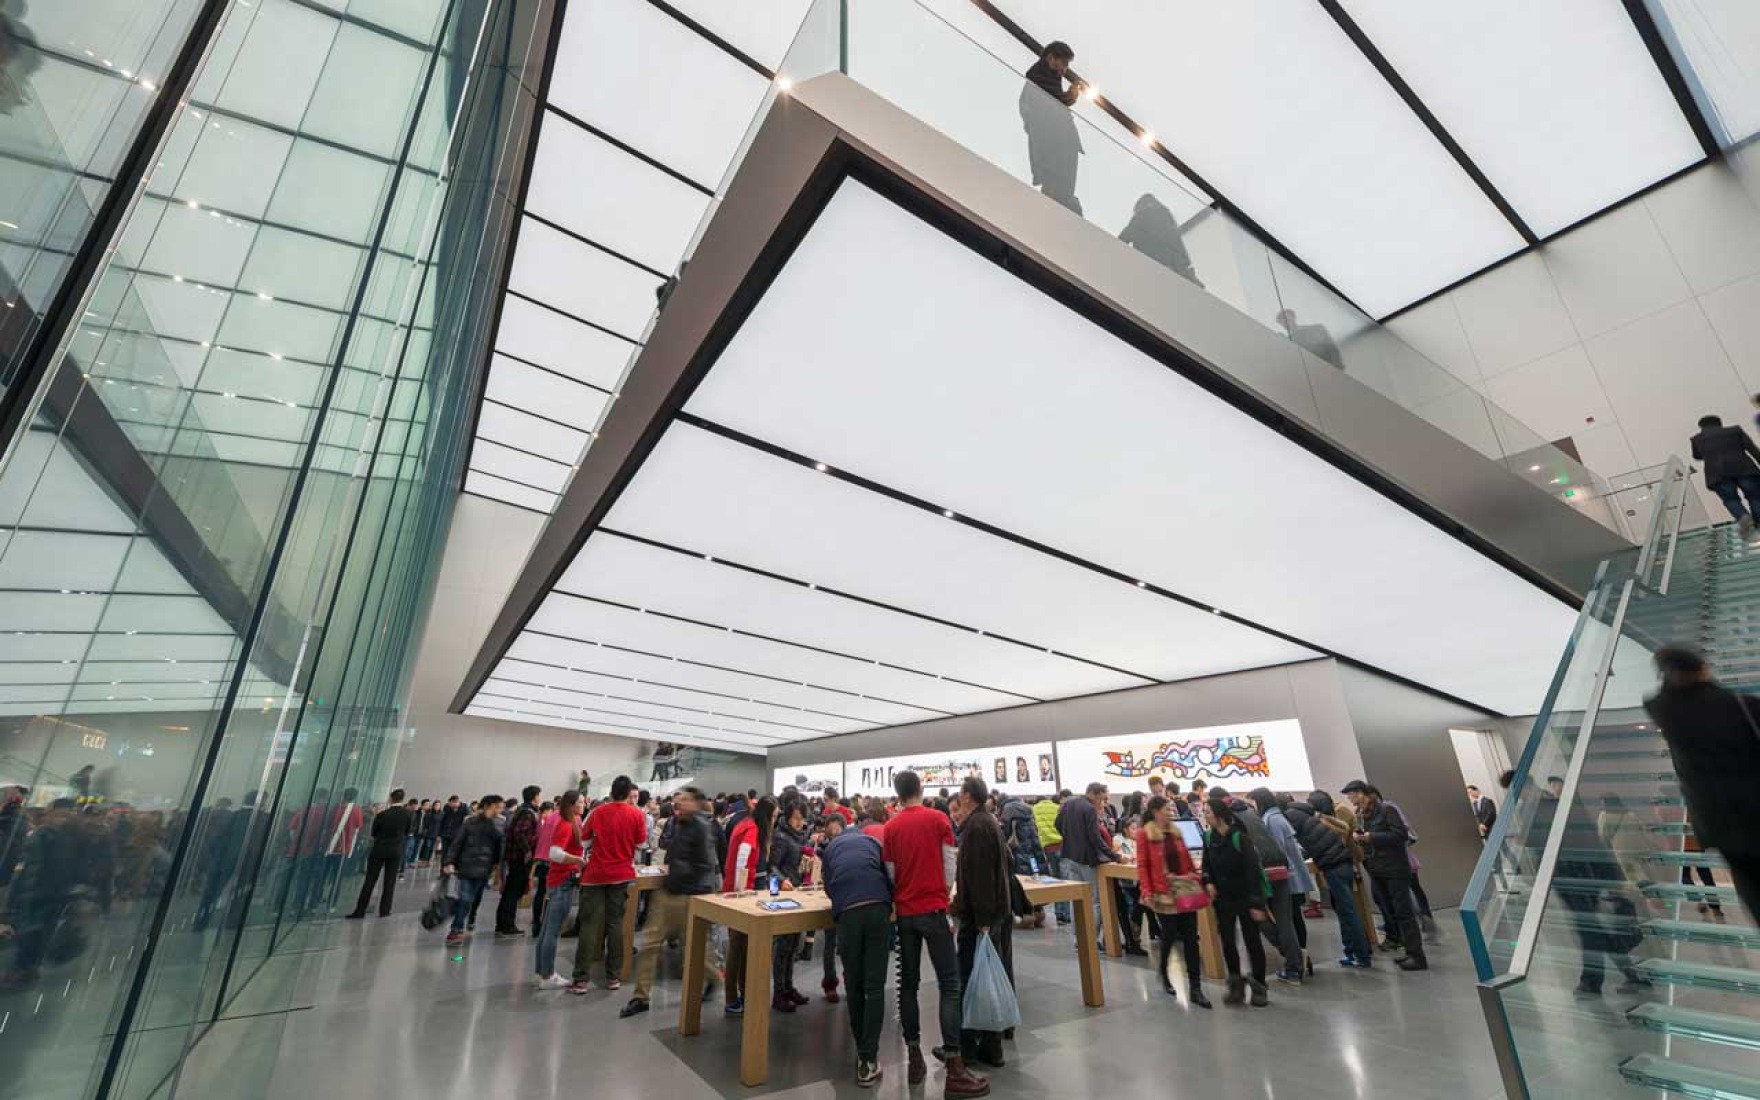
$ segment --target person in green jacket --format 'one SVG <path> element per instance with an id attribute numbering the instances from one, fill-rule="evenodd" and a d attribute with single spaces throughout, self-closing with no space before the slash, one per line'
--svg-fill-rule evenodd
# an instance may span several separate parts
<path id="1" fill-rule="evenodd" d="M 1062 837 L 1055 827 L 1057 813 L 1063 800 L 1072 795 L 1066 790 L 1053 797 L 1041 797 L 1033 804 L 1033 815 L 1046 856 L 1047 866 L 1043 869 L 1047 873 L 1061 878 L 1061 857 Z M 1073 918 L 1069 902 L 1059 902 L 1054 905 L 1057 923 L 1070 924 Z"/>

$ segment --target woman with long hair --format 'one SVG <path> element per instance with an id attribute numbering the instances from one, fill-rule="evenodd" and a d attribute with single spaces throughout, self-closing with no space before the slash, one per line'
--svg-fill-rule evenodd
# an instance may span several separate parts
<path id="1" fill-rule="evenodd" d="M 740 822 L 729 837 L 722 890 L 729 892 L 756 890 L 759 876 L 767 865 L 778 804 L 775 798 L 767 795 L 757 800 L 750 816 Z M 726 964 L 726 989 L 725 1014 L 743 1016 L 747 941 L 744 933 L 729 928 Z"/>
<path id="2" fill-rule="evenodd" d="M 1228 979 L 1229 989 L 1223 1003 L 1237 1006 L 1245 1001 L 1249 981 L 1242 977 L 1236 938 L 1244 941 L 1251 966 L 1251 1003 L 1255 1008 L 1269 1005 L 1266 981 L 1266 954 L 1255 923 L 1266 921 L 1270 891 L 1259 854 L 1240 819 L 1224 798 L 1212 798 L 1207 804 L 1212 827 L 1207 839 L 1203 864 L 1203 881 L 1214 905 Z"/>
<path id="3" fill-rule="evenodd" d="M 540 849 L 547 866 L 543 887 L 543 914 L 535 950 L 535 972 L 539 985 L 548 988 L 563 988 L 571 983 L 556 973 L 555 962 L 559 938 L 573 908 L 578 890 L 581 869 L 585 862 L 580 826 L 582 796 L 577 790 L 565 791 L 557 803 L 556 819 L 549 826 L 548 846 Z"/>
<path id="4" fill-rule="evenodd" d="M 1165 992 L 1177 994 L 1168 972 L 1176 939 L 1182 945 L 1191 1005 L 1209 1010 L 1211 1003 L 1202 991 L 1197 912 L 1193 900 L 1181 901 L 1181 895 L 1190 896 L 1203 891 L 1197 869 L 1173 822 L 1175 813 L 1168 798 L 1156 795 L 1148 801 L 1143 824 L 1137 833 L 1136 852 L 1139 894 L 1158 922 L 1160 947 L 1159 974 Z"/>

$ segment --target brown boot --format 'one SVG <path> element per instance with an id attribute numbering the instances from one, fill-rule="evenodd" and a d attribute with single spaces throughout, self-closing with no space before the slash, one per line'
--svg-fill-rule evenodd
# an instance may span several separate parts
<path id="1" fill-rule="evenodd" d="M 946 1066 L 944 1095 L 950 1100 L 967 1100 L 971 1098 L 987 1096 L 990 1090 L 988 1079 L 973 1073 L 968 1069 L 963 1058 L 956 1056 L 947 1061 Z"/>
<path id="2" fill-rule="evenodd" d="M 907 1080 L 909 1084 L 920 1084 L 926 1079 L 927 1067 L 919 1044 L 907 1044 L 908 1065 L 907 1070 Z"/>

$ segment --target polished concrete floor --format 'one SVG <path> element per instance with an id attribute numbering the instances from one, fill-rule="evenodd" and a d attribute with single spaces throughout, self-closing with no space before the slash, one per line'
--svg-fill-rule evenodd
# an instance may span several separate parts
<path id="1" fill-rule="evenodd" d="M 176 1095 L 283 1100 L 339 1100 L 358 1097 L 533 1097 L 560 1094 L 660 1097 L 672 1100 L 759 1095 L 824 1098 L 873 1095 L 853 1085 L 853 1056 L 844 1007 L 820 1002 L 772 1022 L 770 1082 L 753 1090 L 738 1084 L 738 1021 L 706 1009 L 702 1034 L 686 1039 L 677 1034 L 678 960 L 672 951 L 650 1014 L 619 1020 L 628 990 L 577 997 L 533 987 L 531 941 L 479 936 L 462 950 L 448 949 L 415 920 L 421 889 L 410 889 L 389 919 L 336 923 L 336 950 L 306 955 L 292 1003 L 310 1008 L 221 1021 L 192 1051 Z M 1024 1020 L 1003 1069 L 990 1071 L 993 1095 L 1028 1097 L 1128 1096 L 1488 1100 L 1501 1094 L 1465 948 L 1453 912 L 1438 915 L 1445 940 L 1431 950 L 1432 971 L 1408 976 L 1386 966 L 1365 974 L 1318 963 L 1319 975 L 1299 990 L 1273 985 L 1270 1009 L 1190 1010 L 1163 994 L 1144 959 L 1104 960 L 1105 1008 L 1082 1007 L 1071 931 L 1053 928 L 1016 935 L 1016 970 Z M 940 1095 L 940 1073 L 915 1090 L 906 1085 L 896 1018 L 889 1018 L 882 1043 L 882 1097 Z M 1312 925 L 1316 961 L 1336 958 L 1338 939 L 1330 920 Z M 821 965 L 817 957 L 799 970 L 799 988 L 816 995 Z M 931 981 L 922 994 L 926 1042 L 934 1035 Z M 563 941 L 562 966 L 572 959 L 573 941 Z M 486 901 L 483 927 L 493 925 Z"/>

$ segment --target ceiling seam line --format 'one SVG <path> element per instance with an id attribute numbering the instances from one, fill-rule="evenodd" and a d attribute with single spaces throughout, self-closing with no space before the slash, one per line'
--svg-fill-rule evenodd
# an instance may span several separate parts
<path id="1" fill-rule="evenodd" d="M 589 320 L 561 307 L 545 301 L 530 293 L 514 289 L 510 286 L 506 291 L 507 295 L 518 298 L 529 303 L 623 341 L 632 347 L 641 347 L 640 341 L 618 332 L 600 323 Z"/>
<path id="2" fill-rule="evenodd" d="M 1128 586 L 1162 597 L 1314 652 L 1327 652 L 1324 648 L 1214 606 L 1074 554 L 932 503 L 861 476 L 820 463 L 779 446 L 682 410 L 675 417 L 680 421 L 780 459 L 811 468 L 862 489 L 923 511 L 935 513 L 950 521 Z M 1166 680 L 1129 673 L 1157 684 Z"/>
<path id="3" fill-rule="evenodd" d="M 1153 684 L 1161 682 L 1156 678 L 1059 650 L 973 627 L 867 597 L 719 557 L 713 557 L 653 539 L 601 525 L 597 531 L 688 557 L 711 560 L 712 564 L 718 565 L 830 595 L 949 628 L 964 634 L 973 634 L 1005 644 L 1072 661 Z M 682 419 L 686 414 L 680 412 L 677 416 Z"/>
<path id="4" fill-rule="evenodd" d="M 556 491 L 543 488 L 522 480 L 473 466 L 467 466 L 467 472 L 473 472 L 502 481 L 536 491 L 556 495 Z M 486 442 L 497 445 L 494 440 L 484 440 Z"/>
<path id="5" fill-rule="evenodd" d="M 962 713 L 816 683 L 668 654 L 658 653 L 629 646 L 572 635 L 550 635 L 585 645 L 699 668 L 755 678 L 793 686 L 918 710 L 946 717 L 957 717 Z M 572 666 L 556 666 L 551 662 L 522 658 L 517 659 L 546 666 L 568 668 Z"/>
<path id="6" fill-rule="evenodd" d="M 559 370 L 498 348 L 491 348 L 493 355 L 506 358 L 521 365 L 535 369 L 572 383 L 595 391 L 608 396 L 613 396 L 613 391 L 605 387 L 565 373 Z"/>
<path id="7" fill-rule="evenodd" d="M 460 488 L 461 495 L 467 495 L 506 506 L 529 512 L 535 515 L 549 517 L 552 513 L 534 508 L 501 498 L 467 488 Z M 493 475 L 483 475 L 487 477 L 493 477 Z"/>
<path id="8" fill-rule="evenodd" d="M 782 704 L 700 688 L 673 684 L 655 680 L 643 681 L 637 678 L 587 670 L 575 669 L 576 674 L 592 676 L 628 683 L 644 683 L 657 687 L 757 706 L 771 707 L 786 711 L 797 711 L 803 714 L 861 723 L 867 720 L 845 715 L 841 715 Z M 772 720 L 773 725 L 823 732 L 816 727 L 799 725 Z M 532 684 L 530 686 L 545 686 L 552 690 L 570 691 L 578 693 L 595 694 L 585 689 Z M 523 684 L 504 676 L 492 676 L 491 679 L 501 679 Z M 504 661 L 524 661 L 520 658 L 507 657 Z"/>
<path id="9" fill-rule="evenodd" d="M 1365 317 L 1370 315 L 1317 270 L 1286 246 L 1205 178 L 1189 166 L 1168 147 L 1164 139 L 1158 139 L 1151 150 L 1207 194 L 1215 205 L 1229 215 L 1266 247 Z M 988 0 L 971 0 L 975 7 L 1036 55 L 1042 54 L 1043 45 L 1020 25 Z M 1138 123 L 1109 97 L 1103 95 L 1094 101 L 1095 105 L 1134 136 L 1141 137 L 1151 131 Z"/>
<path id="10" fill-rule="evenodd" d="M 1723 151 L 1686 78 L 1662 31 L 1644 0 L 1623 0 L 1623 5 L 1639 36 L 1688 126 L 1707 158 L 1716 159 L 1723 155 Z"/>
<path id="11" fill-rule="evenodd" d="M 1343 7 L 1339 0 L 1316 0 L 1350 41 L 1437 141 L 1528 245 L 1538 244 L 1539 237 L 1513 207 L 1368 35 Z"/>
<path id="12" fill-rule="evenodd" d="M 597 241 L 582 233 L 529 210 L 522 210 L 523 216 L 531 219 L 578 242 L 649 274 L 662 281 L 670 277 L 651 266 Z"/>
<path id="13" fill-rule="evenodd" d="M 938 674 L 915 668 L 858 656 L 837 650 L 710 622 L 668 612 L 647 609 L 648 614 L 718 632 L 725 632 L 857 662 L 939 680 L 945 682 L 1032 702 L 1044 702 L 1048 700 L 1014 691 Z M 559 585 L 551 590 L 572 598 L 626 610 L 644 610 L 636 606 L 564 588 Z M 531 630 L 532 633 L 543 634 L 548 632 Z"/>
<path id="14" fill-rule="evenodd" d="M 629 730 L 656 736 L 687 737 L 714 742 L 720 746 L 748 750 L 776 747 L 795 743 L 784 740 L 775 745 L 754 745 L 733 740 L 717 727 L 714 733 L 682 733 L 656 728 L 652 725 L 628 725 L 624 723 L 607 721 L 584 713 L 579 716 L 557 716 L 517 708 L 478 703 L 472 703 L 473 708 L 523 716 L 522 721 L 530 719 L 528 724 L 547 725 L 551 728 L 570 728 L 551 725 L 558 720 L 571 720 L 609 729 Z M 516 703 L 526 703 L 532 706 L 551 706 L 566 710 L 590 711 L 594 714 L 608 714 L 652 722 L 674 722 L 679 725 L 690 726 L 695 724 L 672 719 L 654 718 L 595 708 L 573 707 L 567 704 L 547 704 L 517 696 L 485 693 L 491 698 Z M 717 737 L 715 732 L 725 735 Z"/>
<path id="15" fill-rule="evenodd" d="M 484 437 L 481 441 L 490 445 L 513 451 L 548 463 L 573 468 L 571 463 L 493 439 Z"/>
<path id="16" fill-rule="evenodd" d="M 669 723 L 703 729 L 731 736 L 785 740 L 785 735 L 734 730 L 699 722 L 688 721 L 682 718 L 616 711 L 582 704 L 543 702 L 520 696 L 513 696 L 502 692 L 484 691 L 479 694 L 491 698 L 507 699 L 574 710 L 591 710 L 607 714 L 649 722 Z M 509 679 L 501 682 L 522 687 L 540 687 L 546 690 L 574 690 Z M 707 718 L 718 717 L 714 712 L 697 710 L 692 708 L 670 707 Z M 610 699 L 601 694 L 595 698 Z M 663 704 L 647 704 L 657 706 Z"/>
<path id="17" fill-rule="evenodd" d="M 648 0 L 649 4 L 727 55 L 768 80 L 774 80 L 777 74 L 729 42 L 663 0 Z"/>
<path id="18" fill-rule="evenodd" d="M 654 169 L 688 186 L 709 198 L 714 198 L 714 190 L 621 139 L 617 138 L 551 102 L 546 102 L 544 108 L 590 135 Z"/>
<path id="19" fill-rule="evenodd" d="M 593 432 L 518 406 L 512 405 L 501 400 L 484 396 L 483 403 L 493 404 L 506 409 L 536 418 L 552 425 L 576 432 L 591 438 Z"/>

